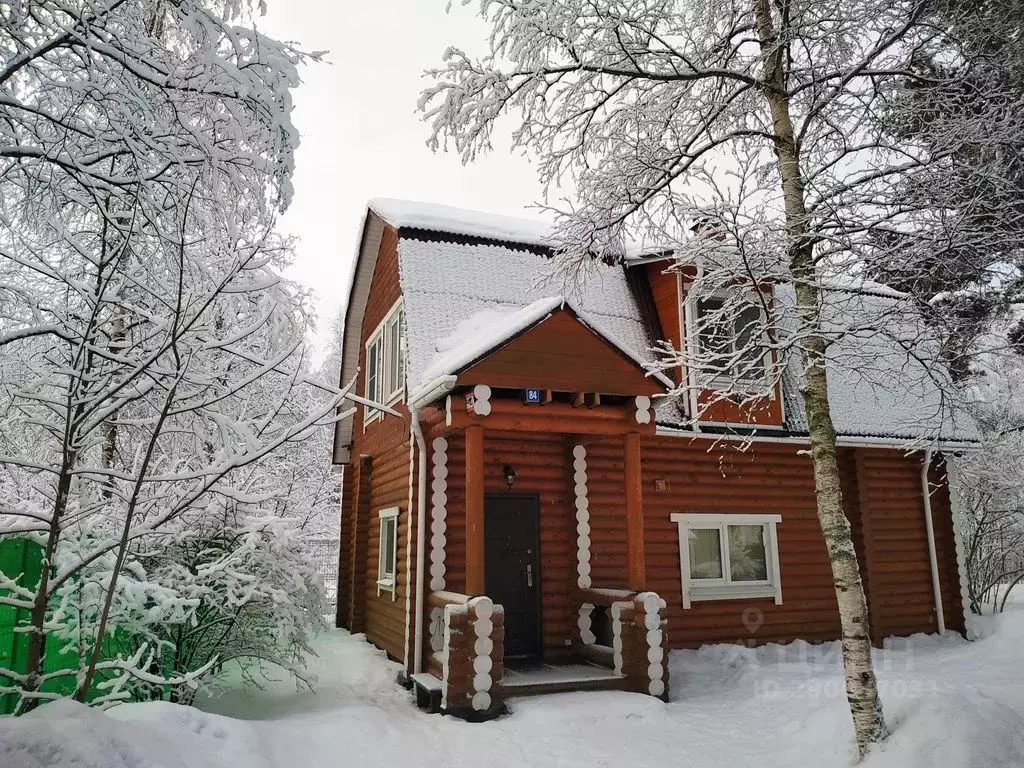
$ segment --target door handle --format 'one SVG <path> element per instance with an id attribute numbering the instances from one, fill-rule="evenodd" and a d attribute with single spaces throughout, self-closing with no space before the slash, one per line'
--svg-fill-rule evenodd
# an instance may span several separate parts
<path id="1" fill-rule="evenodd" d="M 527 586 L 532 588 L 533 584 L 533 573 L 532 564 L 527 564 Z"/>

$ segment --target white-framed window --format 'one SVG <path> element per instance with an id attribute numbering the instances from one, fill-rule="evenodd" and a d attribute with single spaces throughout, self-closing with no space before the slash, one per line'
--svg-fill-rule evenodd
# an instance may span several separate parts
<path id="1" fill-rule="evenodd" d="M 781 515 L 763 514 L 676 513 L 670 516 L 678 527 L 683 608 L 689 608 L 692 601 L 752 598 L 773 598 L 776 604 L 782 604 L 782 589 L 779 567 L 778 544 L 776 525 L 781 522 Z"/>
<path id="2" fill-rule="evenodd" d="M 395 599 L 397 579 L 397 562 L 399 507 L 391 507 L 379 510 L 379 539 L 377 592 L 378 596 L 384 592 L 392 592 L 392 599 Z"/>
<path id="3" fill-rule="evenodd" d="M 365 363 L 365 381 L 364 396 L 369 400 L 391 406 L 403 399 L 405 385 L 405 345 L 403 329 L 404 314 L 401 299 L 391 309 L 366 342 Z M 384 412 L 378 409 L 367 408 L 363 426 L 384 416 Z"/>
<path id="4" fill-rule="evenodd" d="M 767 321 L 763 298 L 753 291 L 737 292 L 720 291 L 710 295 L 689 301 L 687 315 L 694 328 L 692 337 L 701 385 L 714 389 L 759 392 L 767 386 L 770 355 L 768 348 Z"/>

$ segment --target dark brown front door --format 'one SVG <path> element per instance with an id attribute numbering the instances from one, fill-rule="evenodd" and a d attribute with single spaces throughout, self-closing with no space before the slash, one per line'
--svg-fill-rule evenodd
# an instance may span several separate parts
<path id="1" fill-rule="evenodd" d="M 540 617 L 539 497 L 535 495 L 495 493 L 485 496 L 485 578 L 486 594 L 504 608 L 505 626 L 505 658 L 540 658 L 542 649 L 542 641 Z"/>

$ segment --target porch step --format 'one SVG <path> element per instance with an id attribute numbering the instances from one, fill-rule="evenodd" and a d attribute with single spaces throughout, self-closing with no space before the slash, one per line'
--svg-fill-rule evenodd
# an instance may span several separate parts
<path id="1" fill-rule="evenodd" d="M 539 668 L 523 670 L 511 670 L 506 667 L 503 686 L 508 697 L 539 695 L 565 692 L 586 691 L 626 690 L 627 679 L 606 668 L 591 664 L 571 664 L 569 665 L 543 665 Z"/>
<path id="2" fill-rule="evenodd" d="M 413 685 L 418 708 L 426 710 L 431 713 L 436 713 L 440 711 L 441 703 L 441 682 L 434 674 L 424 673 L 418 673 L 409 677 Z"/>

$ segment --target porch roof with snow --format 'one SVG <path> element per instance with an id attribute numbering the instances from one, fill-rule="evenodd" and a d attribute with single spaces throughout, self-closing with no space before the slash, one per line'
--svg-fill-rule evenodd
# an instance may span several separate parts
<path id="1" fill-rule="evenodd" d="M 552 225 L 540 221 L 468 211 L 441 205 L 386 199 L 370 200 L 359 245 L 346 313 L 341 382 L 348 382 L 357 374 L 360 329 L 384 227 L 391 227 L 398 232 L 398 264 L 406 327 L 406 378 L 409 403 L 423 402 L 443 382 L 563 307 L 610 346 L 643 369 L 656 358 L 655 322 L 649 317 L 649 299 L 629 276 L 630 267 L 593 262 L 584 281 L 567 286 L 552 260 Z M 830 402 L 838 434 L 850 438 L 966 443 L 978 439 L 975 424 L 952 410 L 928 371 L 915 369 L 881 346 L 885 340 L 849 338 L 836 347 L 839 355 L 872 353 L 873 366 L 830 367 Z M 787 432 L 792 435 L 807 434 L 799 392 L 800 366 L 792 359 L 786 363 L 783 385 Z M 335 461 L 345 454 L 351 441 L 351 419 L 339 424 L 335 437 Z M 658 423 L 668 429 L 682 425 L 670 404 L 659 409 Z M 648 374 L 649 379 L 668 389 L 670 382 L 659 374 Z M 836 302 L 836 312 L 845 311 L 843 302 Z M 877 296 L 872 301 L 893 300 Z"/>

